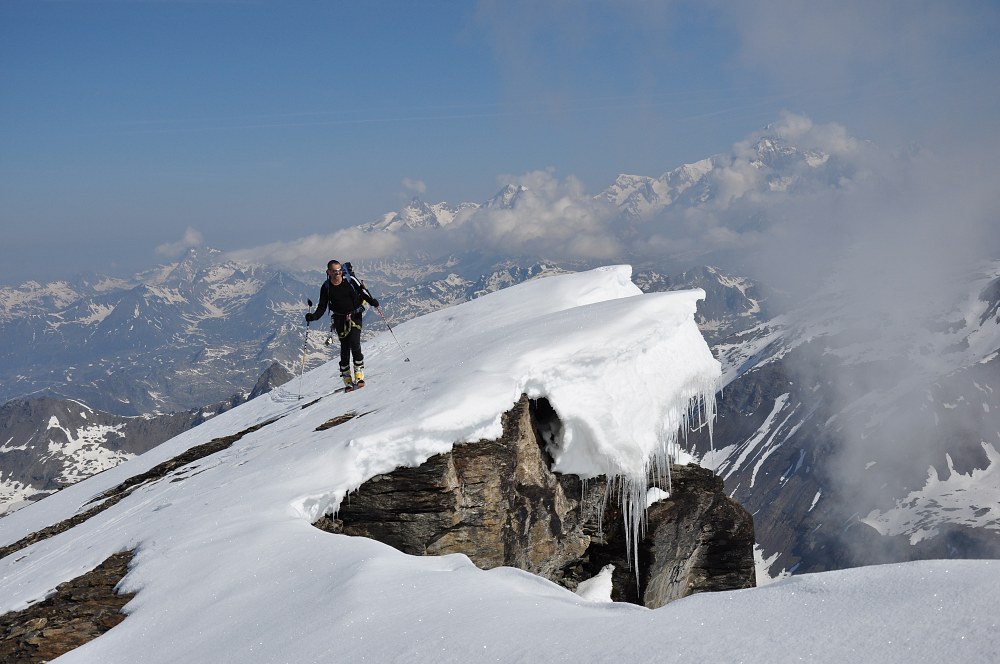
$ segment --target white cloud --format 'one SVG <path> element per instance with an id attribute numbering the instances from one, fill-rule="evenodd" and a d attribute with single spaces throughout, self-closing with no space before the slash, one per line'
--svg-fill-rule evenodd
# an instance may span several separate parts
<path id="1" fill-rule="evenodd" d="M 726 207 L 734 200 L 743 197 L 746 193 L 758 189 L 761 178 L 761 171 L 752 165 L 748 159 L 733 160 L 731 165 L 719 169 L 712 175 L 718 186 L 718 203 Z"/>
<path id="2" fill-rule="evenodd" d="M 585 190 L 581 182 L 572 176 L 559 180 L 549 171 L 532 171 L 522 176 L 504 176 L 504 181 L 524 188 L 510 209 L 482 209 L 472 216 L 462 232 L 480 247 L 484 245 L 498 251 L 516 254 L 529 253 L 550 257 L 596 259 L 620 256 L 623 250 L 609 223 L 616 213 L 614 209 L 593 199 Z"/>
<path id="3" fill-rule="evenodd" d="M 422 196 L 426 191 L 426 185 L 424 181 L 407 177 L 404 177 L 402 181 L 403 187 L 408 191 Z"/>
<path id="4" fill-rule="evenodd" d="M 169 258 L 175 258 L 179 256 L 189 249 L 202 246 L 205 242 L 202 234 L 192 227 L 188 227 L 185 231 L 181 239 L 175 242 L 161 244 L 155 248 L 155 254 Z"/>
<path id="5" fill-rule="evenodd" d="M 357 228 L 349 228 L 325 235 L 316 234 L 285 242 L 277 242 L 257 247 L 234 251 L 229 253 L 232 258 L 249 262 L 271 264 L 292 270 L 324 269 L 329 260 L 353 261 L 385 257 L 402 253 L 404 249 L 402 240 L 399 236 L 389 233 L 366 233 Z"/>
<path id="6" fill-rule="evenodd" d="M 740 269 L 755 268 L 759 276 L 777 287 L 810 291 L 819 279 L 853 256 L 859 264 L 851 269 L 853 274 L 868 274 L 864 260 L 898 263 L 901 276 L 926 263 L 952 265 L 963 261 L 989 224 L 988 208 L 996 197 L 985 170 L 972 171 L 923 151 L 896 155 L 855 137 L 840 123 L 820 123 L 803 114 L 784 112 L 774 123 L 734 144 L 729 155 L 719 155 L 704 179 L 653 217 L 638 221 L 625 220 L 617 207 L 597 198 L 575 176 L 557 177 L 552 169 L 498 177 L 498 186 L 512 185 L 521 188 L 509 208 L 466 211 L 446 227 L 402 234 L 362 232 L 356 228 L 248 249 L 236 255 L 301 270 L 323 265 L 328 259 L 354 260 L 429 253 L 437 255 L 475 250 L 503 257 L 532 256 L 556 260 L 655 261 L 665 267 L 739 259 Z M 930 271 L 922 268 L 905 283 L 921 283 Z M 424 183 L 406 178 L 402 183 L 418 190 Z"/>
<path id="7" fill-rule="evenodd" d="M 860 150 L 863 142 L 850 136 L 846 128 L 837 123 L 814 124 L 812 120 L 804 115 L 793 113 L 786 110 L 781 112 L 778 122 L 774 123 L 762 131 L 753 133 L 751 137 L 736 145 L 745 147 L 756 141 L 765 134 L 778 137 L 804 150 L 820 150 L 828 154 L 841 155 L 851 154 Z"/>
<path id="8" fill-rule="evenodd" d="M 538 170 L 517 176 L 501 176 L 500 183 L 523 187 L 512 208 L 498 209 L 481 208 L 458 216 L 454 223 L 442 228 L 412 231 L 403 233 L 365 232 L 356 227 L 324 235 L 316 234 L 286 242 L 278 242 L 231 252 L 230 257 L 251 262 L 272 264 L 295 270 L 311 269 L 323 265 L 332 258 L 353 261 L 431 252 L 437 254 L 470 250 L 489 251 L 501 256 L 532 255 L 554 259 L 620 260 L 627 252 L 617 234 L 614 222 L 618 210 L 593 198 L 576 177 L 557 178 L 551 171 Z M 411 185 L 420 183 L 404 179 Z"/>
<path id="9" fill-rule="evenodd" d="M 721 155 L 696 189 L 709 191 L 706 199 L 687 199 L 666 207 L 659 216 L 640 222 L 624 221 L 618 208 L 593 196 L 576 176 L 556 177 L 554 168 L 498 177 L 498 187 L 513 185 L 520 190 L 508 208 L 486 208 L 465 212 L 447 227 L 403 234 L 362 232 L 356 228 L 243 250 L 235 256 L 301 269 L 324 264 L 330 258 L 349 260 L 386 257 L 417 252 L 459 253 L 472 249 L 507 257 L 528 255 L 552 259 L 617 261 L 642 260 L 713 261 L 713 252 L 743 252 L 749 255 L 771 244 L 780 248 L 804 238 L 834 235 L 849 222 L 838 217 L 849 188 L 860 190 L 868 179 L 877 182 L 879 178 L 860 174 L 894 169 L 890 160 L 877 161 L 877 149 L 851 136 L 843 126 L 833 123 L 815 123 L 807 116 L 785 112 L 773 124 L 736 143 L 729 155 Z M 759 144 L 766 138 L 776 145 L 773 158 L 780 160 L 786 146 L 837 157 L 836 167 L 827 174 L 828 160 L 818 158 L 815 166 L 800 159 L 776 165 L 763 162 Z M 415 191 L 424 191 L 423 182 L 404 177 L 403 184 Z M 776 169 L 783 169 L 781 186 L 772 186 Z M 795 249 L 795 256 L 810 254 L 808 247 Z"/>

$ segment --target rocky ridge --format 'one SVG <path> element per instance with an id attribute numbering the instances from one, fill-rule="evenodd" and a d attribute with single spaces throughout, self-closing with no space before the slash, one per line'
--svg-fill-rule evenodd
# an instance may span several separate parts
<path id="1" fill-rule="evenodd" d="M 456 446 L 451 453 L 434 457 L 419 466 L 371 478 L 341 508 L 335 518 L 323 517 L 313 525 L 327 531 L 375 538 L 414 555 L 466 554 L 482 569 L 508 564 L 538 574 L 572 588 L 608 564 L 622 567 L 614 577 L 613 598 L 654 607 L 696 592 L 752 587 L 754 582 L 752 518 L 723 494 L 721 482 L 708 471 L 695 467 L 676 467 L 666 488 L 672 496 L 651 506 L 637 559 L 629 559 L 620 514 L 600 477 L 581 484 L 580 478 L 551 474 L 543 434 L 559 423 L 546 401 L 523 398 L 502 417 L 504 432 L 500 439 Z M 115 592 L 132 556 L 129 551 L 108 558 L 100 567 L 58 587 L 44 602 L 0 616 L 3 662 L 42 662 L 83 644 L 127 618 L 120 612 L 131 597 Z M 14 556 L 34 542 L 69 531 L 143 487 L 165 480 L 175 485 L 196 473 L 209 456 L 223 452 L 247 434 L 276 423 L 277 418 L 193 448 L 95 497 L 88 510 L 3 548 L 0 557 Z M 364 414 L 347 412 L 320 425 L 320 431 L 336 427 Z"/>
<path id="2" fill-rule="evenodd" d="M 558 419 L 545 399 L 533 400 L 523 397 L 503 418 L 503 436 L 497 440 L 456 446 L 450 453 L 434 456 L 416 468 L 404 468 L 371 478 L 345 500 L 335 517 L 325 517 L 315 524 L 323 530 L 379 540 L 411 555 L 465 554 L 482 569 L 508 565 L 537 574 L 571 589 L 613 564 L 612 599 L 655 607 L 697 592 L 754 587 L 753 522 L 748 512 L 724 495 L 721 478 L 698 466 L 674 466 L 667 482 L 651 480 L 651 486 L 669 493 L 669 499 L 656 502 L 647 510 L 645 531 L 631 552 L 614 488 L 604 477 L 583 481 L 577 476 L 552 473 L 543 432 L 558 424 Z"/>

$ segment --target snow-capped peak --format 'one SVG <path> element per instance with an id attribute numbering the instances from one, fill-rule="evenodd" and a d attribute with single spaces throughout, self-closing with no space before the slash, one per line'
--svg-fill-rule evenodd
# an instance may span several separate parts
<path id="1" fill-rule="evenodd" d="M 477 207 L 470 204 L 462 204 L 457 207 L 453 207 L 444 202 L 429 204 L 417 197 L 413 197 L 400 211 L 387 213 L 378 221 L 361 226 L 361 230 L 370 231 L 394 232 L 428 228 L 435 228 L 447 226 L 453 222 L 460 213 L 470 207 Z"/>
<path id="2" fill-rule="evenodd" d="M 491 198 L 484 203 L 483 207 L 489 209 L 510 209 L 515 207 L 517 201 L 523 193 L 527 191 L 526 187 L 522 185 L 507 184 Z"/>

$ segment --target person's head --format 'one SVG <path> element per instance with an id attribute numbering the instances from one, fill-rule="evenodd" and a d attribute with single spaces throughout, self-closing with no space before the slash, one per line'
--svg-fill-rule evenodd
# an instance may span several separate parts
<path id="1" fill-rule="evenodd" d="M 343 278 L 343 269 L 340 263 L 335 260 L 330 260 L 327 265 L 327 275 L 334 284 L 339 284 Z"/>

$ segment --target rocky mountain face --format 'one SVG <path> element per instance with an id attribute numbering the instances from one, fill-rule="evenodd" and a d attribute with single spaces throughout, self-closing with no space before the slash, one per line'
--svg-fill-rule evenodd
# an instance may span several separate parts
<path id="1" fill-rule="evenodd" d="M 664 275 L 652 269 L 638 270 L 632 280 L 645 292 L 657 292 L 698 288 L 706 291 L 706 297 L 699 305 L 695 321 L 709 345 L 715 347 L 770 318 L 768 296 L 759 284 L 749 279 L 728 274 L 716 267 L 704 266 L 673 275 Z"/>
<path id="2" fill-rule="evenodd" d="M 786 192 L 821 187 L 838 187 L 853 175 L 851 166 L 838 157 L 813 148 L 801 148 L 766 132 L 754 140 L 738 144 L 730 154 L 718 155 L 678 167 L 658 177 L 620 174 L 615 182 L 595 197 L 617 209 L 623 221 L 646 223 L 667 209 L 695 209 L 706 203 L 738 198 L 747 193 Z M 740 184 L 734 189 L 732 176 L 738 172 Z"/>
<path id="3" fill-rule="evenodd" d="M 889 320 L 853 320 L 834 292 L 817 299 L 816 310 L 786 312 L 739 331 L 712 346 L 725 366 L 727 384 L 719 395 L 713 445 L 704 431 L 692 432 L 689 439 L 704 464 L 724 477 L 728 493 L 755 515 L 758 543 L 773 572 L 808 572 L 904 560 L 959 557 L 1000 558 L 1000 512 L 996 507 L 997 438 L 1000 427 L 993 389 L 1000 381 L 997 293 L 1000 264 L 979 269 L 966 283 L 966 297 L 955 300 L 952 311 L 926 313 L 926 319 L 908 318 L 899 335 Z"/>
<path id="4" fill-rule="evenodd" d="M 598 198 L 607 202 L 619 209 L 624 217 L 635 219 L 646 219 L 675 203 L 683 203 L 685 199 L 698 201 L 705 200 L 711 196 L 711 188 L 706 177 L 711 171 L 719 165 L 720 159 L 714 158 L 682 166 L 666 173 L 658 178 L 634 175 L 619 175 L 614 184 L 599 194 Z"/>
<path id="5" fill-rule="evenodd" d="M 417 198 L 413 198 L 401 211 L 388 213 L 379 220 L 371 223 L 362 225 L 361 229 L 367 231 L 397 232 L 425 228 L 437 228 L 449 225 L 459 217 L 467 215 L 480 206 L 472 203 L 463 203 L 454 208 L 446 203 L 429 204 Z"/>
<path id="6" fill-rule="evenodd" d="M 79 401 L 43 397 L 11 401 L 0 407 L 0 428 L 5 442 L 0 447 L 0 515 L 130 459 L 216 415 L 275 388 L 291 379 L 291 374 L 276 362 L 261 375 L 249 394 L 242 392 L 216 404 L 186 411 L 157 415 L 128 417 L 96 410 Z"/>

